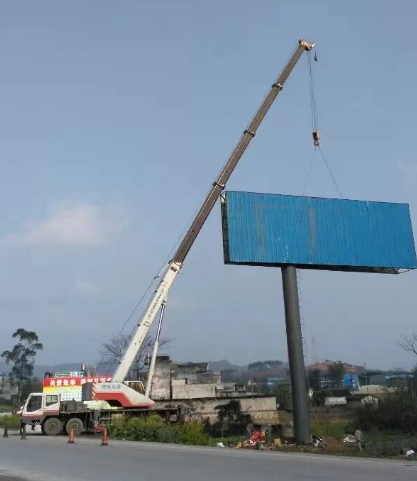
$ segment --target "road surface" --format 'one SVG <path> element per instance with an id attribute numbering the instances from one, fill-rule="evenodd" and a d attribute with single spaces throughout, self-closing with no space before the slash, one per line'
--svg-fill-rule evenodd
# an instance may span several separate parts
<path id="1" fill-rule="evenodd" d="M 26 440 L 21 440 L 18 435 L 0 439 L 0 481 L 7 480 L 7 476 L 16 476 L 21 481 L 131 481 L 269 481 L 281 479 L 287 481 L 350 481 L 354 479 L 372 481 L 395 481 L 417 480 L 417 461 L 408 461 L 366 460 L 355 458 L 339 458 L 322 455 L 288 454 L 218 448 L 205 448 L 145 443 L 136 443 L 110 440 L 109 446 L 100 446 L 101 440 L 99 436 L 77 438 L 75 444 L 68 444 L 65 435 L 54 438 L 41 436 L 29 432 Z"/>

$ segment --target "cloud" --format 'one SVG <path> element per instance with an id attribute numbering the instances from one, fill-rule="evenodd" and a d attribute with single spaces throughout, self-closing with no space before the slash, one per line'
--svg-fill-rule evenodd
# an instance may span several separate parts
<path id="1" fill-rule="evenodd" d="M 111 235 L 122 230 L 126 223 L 125 213 L 116 209 L 100 207 L 88 202 L 63 201 L 53 206 L 42 220 L 25 222 L 20 233 L 10 235 L 0 240 L 0 244 L 15 246 L 53 245 L 58 246 L 93 246 L 107 243 Z"/>
<path id="2" fill-rule="evenodd" d="M 93 283 L 87 280 L 78 280 L 75 286 L 75 292 L 80 295 L 84 297 L 92 297 L 96 296 L 100 294 L 100 289 Z"/>

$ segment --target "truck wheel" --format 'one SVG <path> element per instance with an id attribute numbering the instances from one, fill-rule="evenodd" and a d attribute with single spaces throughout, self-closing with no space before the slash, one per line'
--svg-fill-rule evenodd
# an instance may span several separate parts
<path id="1" fill-rule="evenodd" d="M 68 435 L 69 435 L 72 429 L 74 430 L 74 436 L 78 436 L 83 432 L 84 428 L 83 422 L 78 418 L 71 418 L 66 424 L 65 429 Z"/>
<path id="2" fill-rule="evenodd" d="M 61 433 L 61 429 L 62 429 L 60 420 L 57 418 L 49 418 L 45 420 L 45 421 L 42 425 L 42 429 L 44 433 L 48 436 L 56 436 Z"/>

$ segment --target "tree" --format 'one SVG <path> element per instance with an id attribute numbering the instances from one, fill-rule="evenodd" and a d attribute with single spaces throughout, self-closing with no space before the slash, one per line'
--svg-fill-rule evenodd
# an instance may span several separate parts
<path id="1" fill-rule="evenodd" d="M 292 392 L 291 385 L 281 383 L 277 383 L 274 387 L 273 391 L 273 395 L 276 397 L 276 401 L 280 409 L 287 410 L 292 410 Z"/>
<path id="2" fill-rule="evenodd" d="M 308 386 L 314 390 L 320 390 L 321 388 L 321 380 L 320 371 L 317 369 L 313 369 L 308 371 Z"/>
<path id="3" fill-rule="evenodd" d="M 342 383 L 345 372 L 345 368 L 344 364 L 340 361 L 338 361 L 333 363 L 329 366 L 329 368 L 328 372 L 330 380 L 335 383 Z"/>
<path id="4" fill-rule="evenodd" d="M 109 341 L 103 344 L 102 354 L 109 363 L 116 364 L 120 363 L 127 348 L 130 342 L 130 336 L 121 334 L 121 335 L 112 337 Z M 154 340 L 148 334 L 145 338 L 140 349 L 135 357 L 128 374 L 129 380 L 138 380 L 142 371 L 143 371 L 146 364 L 146 358 L 152 354 L 154 344 Z M 169 344 L 169 340 L 159 340 L 159 347 Z"/>
<path id="5" fill-rule="evenodd" d="M 246 431 L 246 426 L 252 422 L 252 418 L 250 414 L 245 414 L 242 410 L 241 404 L 240 400 L 236 400 L 232 399 L 228 403 L 216 406 L 215 409 L 218 414 L 218 423 L 221 427 L 220 433 L 222 438 L 225 433 L 225 427 L 227 427 L 227 432 L 229 433 L 240 434 Z M 219 426 L 214 425 L 214 429 Z"/>
<path id="6" fill-rule="evenodd" d="M 404 335 L 401 338 L 397 343 L 397 345 L 398 345 L 407 352 L 409 352 L 417 356 L 417 332 L 415 332 L 410 336 L 408 337 Z"/>
<path id="7" fill-rule="evenodd" d="M 313 392 L 312 402 L 313 406 L 324 406 L 326 397 L 326 391 L 321 389 Z"/>
<path id="8" fill-rule="evenodd" d="M 248 371 L 252 371 L 254 372 L 268 370 L 281 368 L 284 364 L 284 362 L 280 360 L 268 360 L 264 361 L 259 361 L 249 364 L 247 368 Z"/>
<path id="9" fill-rule="evenodd" d="M 20 404 L 21 398 L 22 387 L 31 380 L 33 373 L 33 369 L 36 355 L 39 350 L 43 350 L 43 345 L 39 342 L 38 335 L 34 332 L 19 328 L 13 333 L 12 338 L 17 338 L 19 342 L 15 345 L 11 351 L 7 350 L 2 353 L 0 357 L 4 358 L 7 365 L 11 364 L 12 366 L 9 374 L 9 378 L 12 385 L 16 385 L 18 389 L 17 399 Z"/>
<path id="10" fill-rule="evenodd" d="M 33 377 L 27 382 L 23 385 L 21 391 L 21 395 L 22 399 L 26 399 L 29 395 L 30 393 L 34 393 L 34 392 L 38 393 L 43 391 L 43 382 L 35 377 Z"/>

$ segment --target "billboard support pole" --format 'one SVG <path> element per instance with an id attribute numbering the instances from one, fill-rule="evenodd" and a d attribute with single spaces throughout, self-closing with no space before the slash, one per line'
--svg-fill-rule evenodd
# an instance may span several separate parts
<path id="1" fill-rule="evenodd" d="M 294 436 L 296 444 L 306 444 L 310 442 L 309 416 L 305 372 L 302 338 L 298 289 L 296 267 L 294 266 L 286 266 L 282 268 L 283 295 L 284 299 L 286 331 L 292 392 L 292 400 L 294 427 Z"/>

